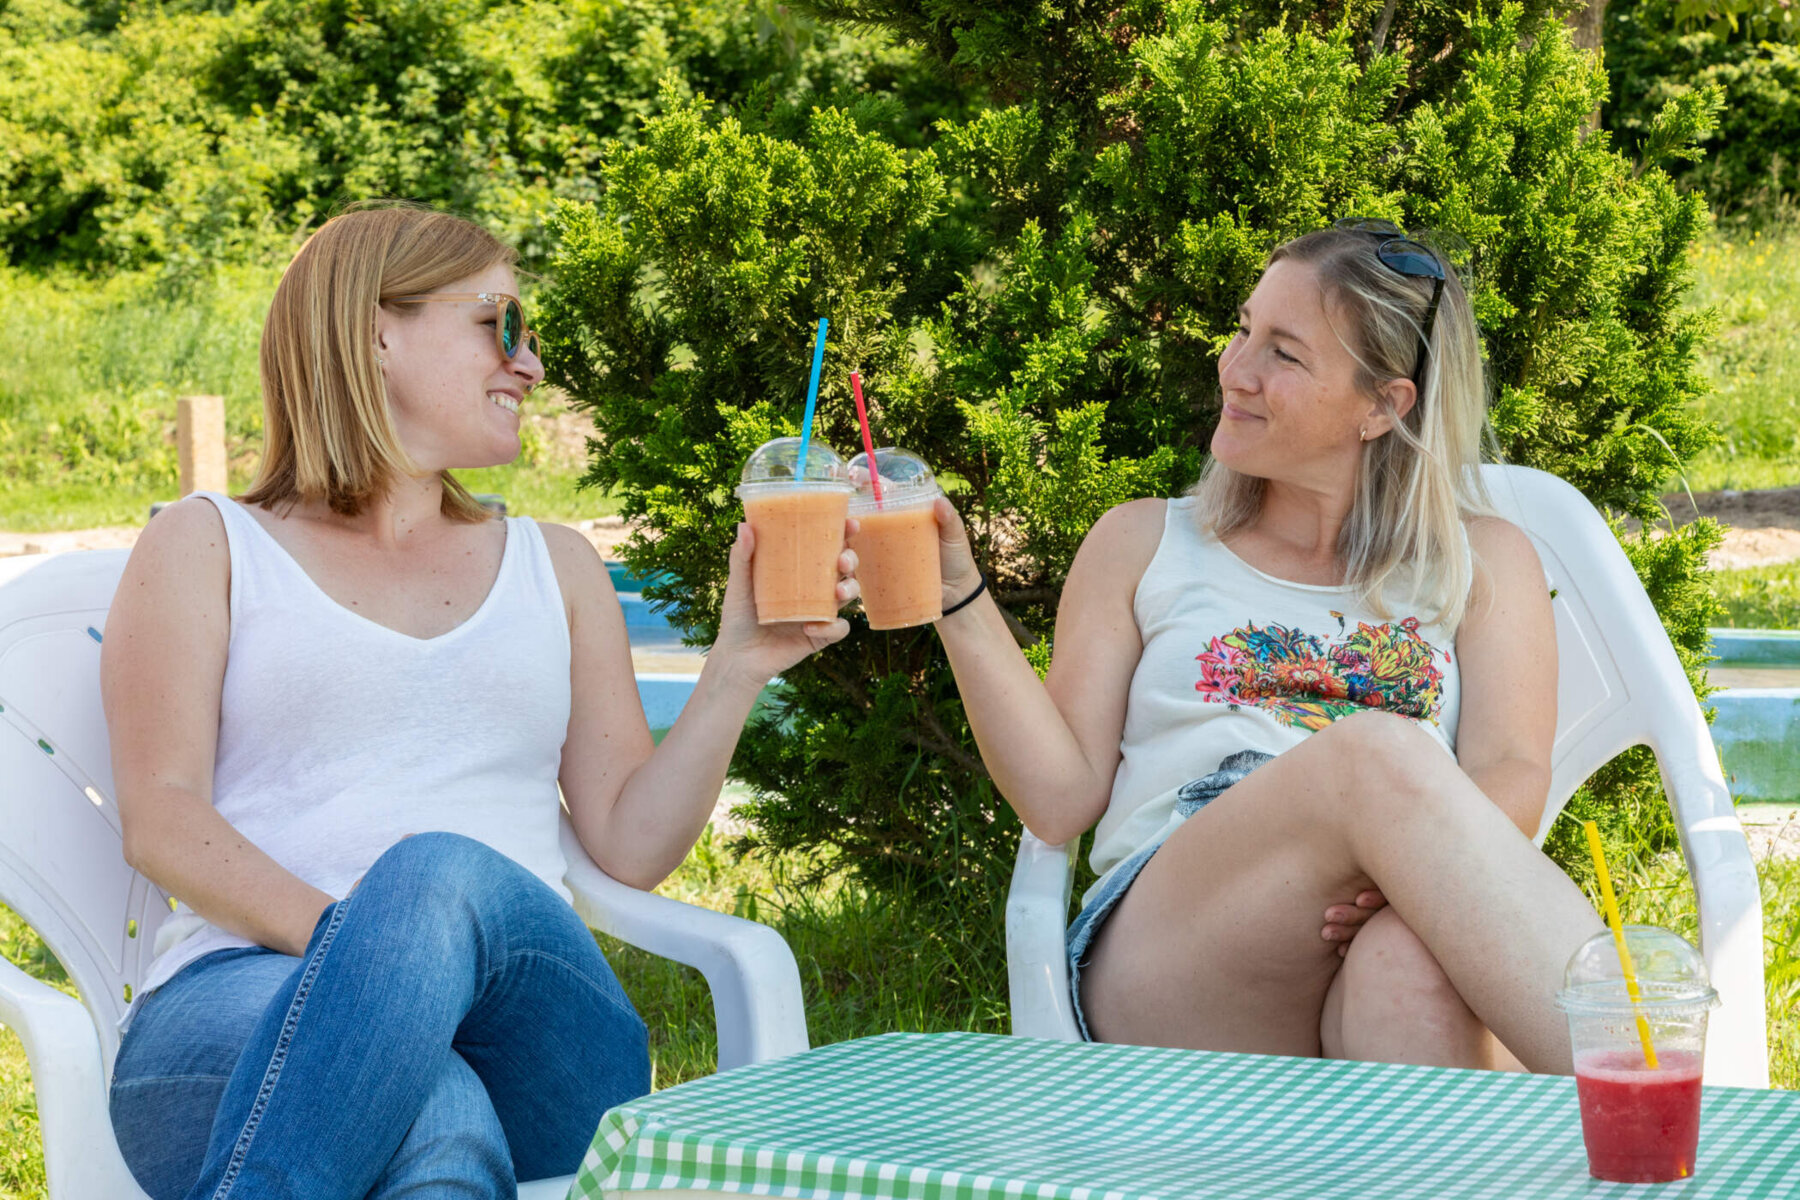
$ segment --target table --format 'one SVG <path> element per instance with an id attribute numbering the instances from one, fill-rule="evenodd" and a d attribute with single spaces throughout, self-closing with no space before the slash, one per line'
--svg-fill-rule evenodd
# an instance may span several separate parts
<path id="1" fill-rule="evenodd" d="M 1699 1165 L 1694 1179 L 1652 1186 L 1601 1183 L 1588 1177 L 1573 1079 L 1423 1067 L 1049 1041 L 978 1034 L 887 1034 L 838 1044 L 690 1082 L 620 1106 L 605 1115 L 569 1200 L 750 1195 L 980 1200 L 1023 1197 L 1062 1200 L 1263 1200 L 1424 1200 L 1637 1197 L 1646 1200 L 1800 1197 L 1800 1093 L 1729 1088 L 1704 1090 Z"/>

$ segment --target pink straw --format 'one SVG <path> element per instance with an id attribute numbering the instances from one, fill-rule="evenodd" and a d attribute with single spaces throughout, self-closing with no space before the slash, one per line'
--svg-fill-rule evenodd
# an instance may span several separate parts
<path id="1" fill-rule="evenodd" d="M 853 371 L 850 376 L 851 385 L 864 446 L 870 469 L 870 480 L 878 508 L 883 506 L 881 487 L 867 414 L 864 401 L 859 373 Z"/>

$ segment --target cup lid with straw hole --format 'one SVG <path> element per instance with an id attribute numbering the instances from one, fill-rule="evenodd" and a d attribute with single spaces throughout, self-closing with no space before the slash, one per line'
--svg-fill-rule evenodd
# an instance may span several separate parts
<path id="1" fill-rule="evenodd" d="M 1563 987 L 1556 996 L 1557 1006 L 1567 1013 L 1598 1014 L 1637 1010 L 1649 1014 L 1673 1015 L 1715 1008 L 1719 1001 L 1701 954 L 1689 941 L 1672 931 L 1650 925 L 1624 925 L 1624 933 L 1642 998 L 1634 1004 L 1630 998 L 1614 937 L 1609 930 L 1593 936 L 1579 948 L 1567 963 Z"/>
<path id="2" fill-rule="evenodd" d="M 797 475 L 802 438 L 785 437 L 771 440 L 758 448 L 745 463 L 737 492 L 741 498 L 748 489 L 751 493 L 778 488 L 817 488 L 847 492 L 852 490 L 848 466 L 839 455 L 827 445 L 814 438 L 807 451 L 803 478 Z"/>
<path id="3" fill-rule="evenodd" d="M 881 498 L 878 504 L 872 483 L 868 453 L 858 453 L 849 462 L 850 479 L 857 489 L 851 505 L 851 512 L 872 512 L 879 508 L 911 508 L 943 493 L 932 470 L 921 457 L 903 449 L 883 446 L 873 451 L 880 476 Z"/>

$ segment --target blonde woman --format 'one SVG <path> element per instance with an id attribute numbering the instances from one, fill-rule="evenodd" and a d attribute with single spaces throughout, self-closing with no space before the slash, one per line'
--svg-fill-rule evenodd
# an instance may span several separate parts
<path id="1" fill-rule="evenodd" d="M 1570 1071 L 1570 1043 L 1551 999 L 1569 954 L 1601 926 L 1579 890 L 1531 844 L 1546 798 L 1555 715 L 1556 645 L 1544 574 L 1525 534 L 1487 512 L 1475 468 L 1485 412 L 1477 330 L 1466 294 L 1435 253 L 1384 222 L 1349 221 L 1281 245 L 1240 312 L 1240 327 L 1218 364 L 1223 407 L 1206 474 L 1188 497 L 1128 502 L 1102 516 L 1079 549 L 1060 599 L 1052 666 L 1040 684 L 987 594 L 954 509 L 939 501 L 947 615 L 938 623 L 985 765 L 1028 829 L 1062 843 L 1098 824 L 1091 861 L 1099 876 L 1069 932 L 1070 975 L 1085 1035 L 1098 1040 L 1463 1066 L 1496 1064 L 1490 1031 L 1532 1071 Z"/>
<path id="2" fill-rule="evenodd" d="M 520 518 L 491 519 L 448 472 L 508 462 L 519 453 L 519 410 L 544 372 L 517 296 L 513 252 L 470 222 L 412 207 L 353 210 L 328 222 L 302 248 L 278 286 L 261 341 L 266 450 L 247 495 L 190 497 L 153 520 L 133 552 L 108 619 L 102 677 L 128 860 L 182 902 L 167 926 L 117 1061 L 110 1110 L 126 1161 L 151 1197 L 510 1197 L 518 1181 L 574 1172 L 604 1109 L 650 1088 L 645 1028 L 567 898 L 558 834 L 559 788 L 583 847 L 616 879 L 651 888 L 681 861 L 708 818 L 751 703 L 767 679 L 847 632 L 844 623 L 759 627 L 750 587 L 748 530 L 733 548 L 719 636 L 680 720 L 656 748 L 638 699 L 621 609 L 596 552 L 573 530 Z"/>

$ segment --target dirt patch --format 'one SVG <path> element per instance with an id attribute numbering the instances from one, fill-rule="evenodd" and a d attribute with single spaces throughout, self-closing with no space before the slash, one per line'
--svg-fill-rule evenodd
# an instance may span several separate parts
<path id="1" fill-rule="evenodd" d="M 24 533 L 0 531 L 0 557 L 54 553 L 77 550 L 131 548 L 141 531 L 141 526 L 111 526 L 86 530 Z"/>
<path id="2" fill-rule="evenodd" d="M 1747 491 L 1729 490 L 1695 493 L 1691 501 L 1684 491 L 1662 496 L 1662 501 L 1677 524 L 1685 524 L 1700 516 L 1712 517 L 1725 524 L 1744 529 L 1778 529 L 1800 531 L 1800 487 Z"/>
<path id="3" fill-rule="evenodd" d="M 1717 570 L 1744 569 L 1800 559 L 1800 487 L 1751 491 L 1725 490 L 1692 494 L 1677 492 L 1660 497 L 1676 526 L 1686 525 L 1701 516 L 1714 518 L 1725 527 L 1723 541 L 1709 556 L 1710 565 Z M 1627 528 L 1636 528 L 1636 522 L 1627 521 Z"/>
<path id="4" fill-rule="evenodd" d="M 1739 805 L 1737 812 L 1754 858 L 1760 860 L 1774 858 L 1784 859 L 1800 857 L 1800 808 L 1776 805 Z"/>

